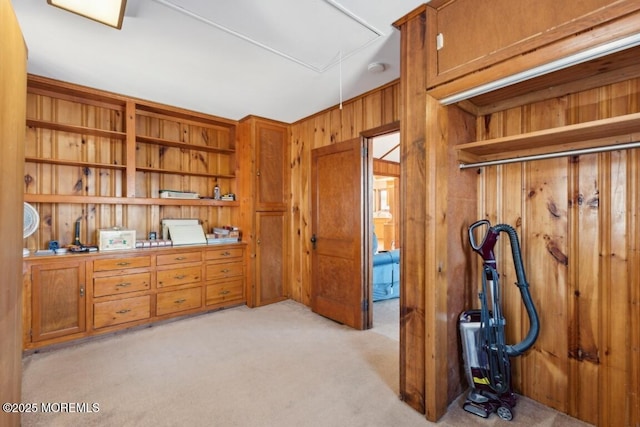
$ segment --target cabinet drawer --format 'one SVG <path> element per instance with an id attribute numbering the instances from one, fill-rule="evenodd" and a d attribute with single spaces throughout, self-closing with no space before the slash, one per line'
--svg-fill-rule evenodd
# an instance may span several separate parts
<path id="1" fill-rule="evenodd" d="M 200 287 L 192 288 L 166 292 L 157 293 L 157 315 L 161 315 L 197 308 L 201 306 L 202 302 L 202 291 Z"/>
<path id="2" fill-rule="evenodd" d="M 244 288 L 243 277 L 230 281 L 217 284 L 211 284 L 206 286 L 205 301 L 206 305 L 211 305 L 238 300 L 244 300 Z"/>
<path id="3" fill-rule="evenodd" d="M 94 303 L 94 328 L 96 329 L 138 320 L 146 319 L 150 317 L 150 295 L 141 296 L 112 301 Z"/>
<path id="4" fill-rule="evenodd" d="M 138 257 L 121 258 L 111 259 L 105 259 L 95 260 L 93 263 L 93 271 L 104 271 L 126 269 L 133 268 L 146 267 L 150 266 L 151 262 L 149 256 L 140 256 Z"/>
<path id="5" fill-rule="evenodd" d="M 236 258 L 241 258 L 243 255 L 243 248 L 221 248 L 219 249 L 207 249 L 205 256 L 206 260 L 222 260 Z"/>
<path id="6" fill-rule="evenodd" d="M 144 273 L 132 274 L 94 278 L 94 297 L 99 297 L 108 295 L 121 294 L 131 292 L 146 290 L 150 288 L 151 275 L 148 271 Z"/>
<path id="7" fill-rule="evenodd" d="M 168 265 L 173 264 L 180 263 L 201 262 L 201 251 L 196 252 L 191 252 L 168 254 L 162 255 L 158 255 L 156 263 L 158 265 Z"/>
<path id="8" fill-rule="evenodd" d="M 201 281 L 201 266 L 195 266 L 193 267 L 189 267 L 177 269 L 163 270 L 157 271 L 157 287 L 159 288 L 179 285 L 191 283 L 196 283 Z"/>
<path id="9" fill-rule="evenodd" d="M 244 273 L 243 266 L 243 262 L 230 262 L 228 263 L 213 263 L 207 264 L 206 269 L 206 280 L 210 280 L 238 276 L 242 276 Z"/>

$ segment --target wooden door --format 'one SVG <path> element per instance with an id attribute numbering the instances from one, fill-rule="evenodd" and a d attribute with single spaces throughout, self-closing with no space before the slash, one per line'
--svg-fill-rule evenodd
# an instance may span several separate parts
<path id="1" fill-rule="evenodd" d="M 371 161 L 367 155 L 369 142 L 359 138 L 311 150 L 311 179 L 312 191 L 311 212 L 312 218 L 311 269 L 312 283 L 311 307 L 314 312 L 357 329 L 368 329 L 372 326 L 371 299 L 368 283 L 370 274 L 369 255 L 371 244 L 370 222 L 365 215 L 366 207 L 370 202 L 369 197 Z"/>
<path id="2" fill-rule="evenodd" d="M 272 303 L 285 299 L 284 293 L 286 254 L 286 212 L 257 212 L 255 221 L 256 227 L 256 246 L 255 297 L 254 301 L 256 306 Z"/>
<path id="3" fill-rule="evenodd" d="M 32 265 L 32 338 L 34 342 L 86 331 L 85 314 L 86 310 L 85 285 L 85 262 L 76 260 L 57 263 Z"/>

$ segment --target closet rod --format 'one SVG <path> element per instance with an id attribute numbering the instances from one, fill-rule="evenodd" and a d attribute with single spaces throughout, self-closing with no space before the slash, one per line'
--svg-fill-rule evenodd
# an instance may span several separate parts
<path id="1" fill-rule="evenodd" d="M 490 161 L 462 164 L 459 165 L 460 169 L 464 169 L 513 163 L 554 158 L 561 157 L 604 152 L 629 149 L 640 148 L 640 141 L 637 141 L 628 143 L 606 146 L 591 148 L 562 151 L 558 152 L 536 155 Z"/>

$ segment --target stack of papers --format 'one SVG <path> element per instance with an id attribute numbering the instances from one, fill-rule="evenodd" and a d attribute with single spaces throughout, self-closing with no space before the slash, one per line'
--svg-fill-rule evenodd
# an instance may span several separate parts
<path id="1" fill-rule="evenodd" d="M 200 199 L 199 194 L 195 192 L 190 192 L 170 190 L 160 190 L 160 198 L 173 199 Z"/>

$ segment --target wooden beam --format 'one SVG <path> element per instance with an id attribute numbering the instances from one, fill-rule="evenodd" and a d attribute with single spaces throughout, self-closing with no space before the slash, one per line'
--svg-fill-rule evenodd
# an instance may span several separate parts
<path id="1" fill-rule="evenodd" d="M 401 262 L 401 274 L 403 286 L 401 290 L 400 301 L 401 308 L 400 315 L 400 398 L 420 413 L 426 413 L 425 401 L 429 398 L 426 394 L 425 377 L 425 284 L 426 278 L 424 257 L 425 245 L 428 240 L 425 228 L 427 210 L 426 205 L 427 191 L 425 155 L 426 135 L 425 115 L 426 107 L 425 77 L 426 57 L 424 38 L 426 22 L 426 14 L 424 8 L 416 14 L 412 14 L 398 25 L 401 31 L 401 56 L 402 60 L 400 86 L 402 103 L 401 114 L 401 191 L 400 196 L 402 209 L 401 220 L 401 240 L 403 244 Z M 436 375 L 433 380 L 435 390 L 447 375 Z M 432 412 L 428 418 L 435 420 L 436 415 Z"/>

